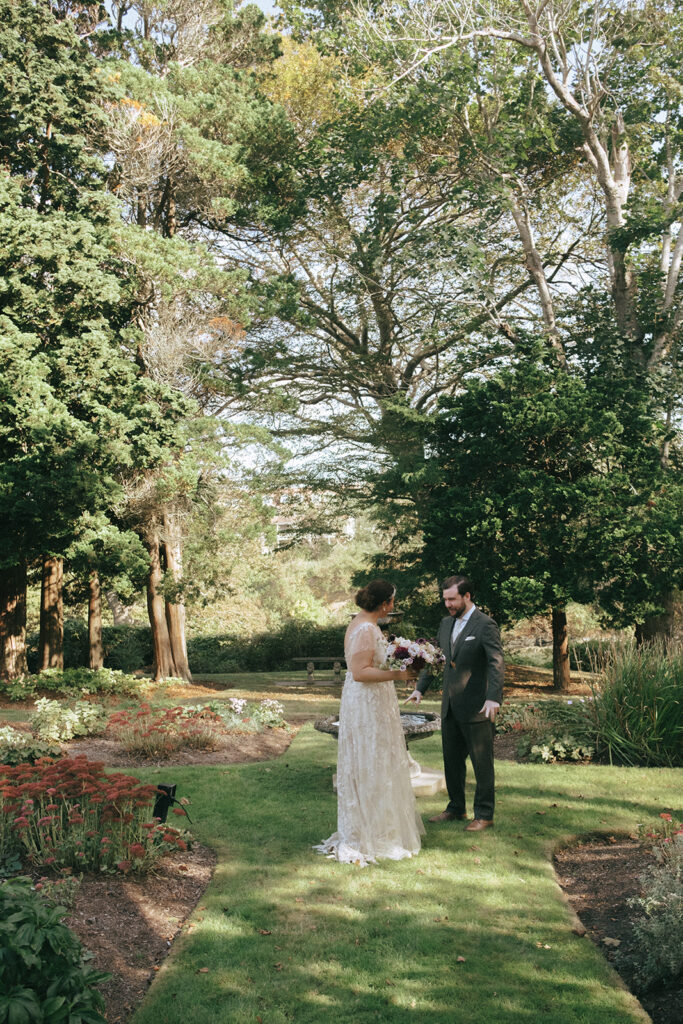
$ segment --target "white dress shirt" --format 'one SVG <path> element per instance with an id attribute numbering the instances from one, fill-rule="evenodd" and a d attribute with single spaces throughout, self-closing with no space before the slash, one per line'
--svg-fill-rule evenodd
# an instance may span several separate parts
<path id="1" fill-rule="evenodd" d="M 476 605 L 473 604 L 469 610 L 463 615 L 456 618 L 453 627 L 451 637 L 451 649 L 452 649 L 459 635 L 464 628 L 470 617 L 476 608 Z"/>

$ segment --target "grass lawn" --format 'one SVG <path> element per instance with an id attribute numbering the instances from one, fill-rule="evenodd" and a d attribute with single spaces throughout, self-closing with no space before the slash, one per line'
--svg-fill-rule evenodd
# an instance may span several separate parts
<path id="1" fill-rule="evenodd" d="M 553 874 L 550 856 L 555 846 L 583 833 L 623 833 L 669 809 L 680 813 L 681 770 L 612 768 L 603 766 L 498 764 L 498 805 L 496 830 L 479 835 L 463 833 L 461 825 L 429 825 L 421 854 L 416 859 L 360 869 L 328 860 L 310 849 L 335 829 L 336 801 L 330 783 L 337 751 L 334 740 L 306 725 L 283 757 L 263 764 L 135 770 L 144 780 L 179 783 L 179 795 L 190 796 L 194 835 L 217 851 L 218 863 L 212 883 L 135 1016 L 133 1024 L 241 1024 L 415 1022 L 422 1024 L 524 1024 L 544 1019 L 563 1024 L 624 1024 L 644 1019 L 638 1003 L 619 986 L 616 976 L 589 940 L 577 937 Z M 434 736 L 415 745 L 412 753 L 426 766 L 441 767 L 439 738 Z M 418 801 L 424 817 L 443 808 L 443 795 Z M 230 691 L 254 699 L 258 688 Z"/>

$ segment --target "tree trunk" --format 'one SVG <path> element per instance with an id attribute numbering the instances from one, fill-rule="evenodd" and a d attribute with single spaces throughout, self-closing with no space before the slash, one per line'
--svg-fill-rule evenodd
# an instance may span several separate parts
<path id="1" fill-rule="evenodd" d="M 131 609 L 123 605 L 123 604 L 116 592 L 112 590 L 105 591 L 105 598 L 112 614 L 114 625 L 129 624 L 134 624 L 133 615 Z"/>
<path id="2" fill-rule="evenodd" d="M 63 559 L 46 555 L 43 560 L 41 594 L 38 667 L 40 671 L 51 668 L 64 669 L 63 646 Z"/>
<path id="3" fill-rule="evenodd" d="M 569 689 L 571 681 L 570 675 L 566 610 L 562 608 L 552 608 L 553 664 L 553 684 L 555 689 L 565 691 Z"/>
<path id="4" fill-rule="evenodd" d="M 28 673 L 26 657 L 26 567 L 25 562 L 0 570 L 0 676 L 4 681 L 11 682 Z"/>
<path id="5" fill-rule="evenodd" d="M 637 623 L 635 629 L 637 647 L 658 640 L 665 642 L 673 638 L 676 601 L 678 594 L 674 591 L 670 591 L 663 597 L 664 611 L 657 615 L 648 616 L 643 623 Z"/>
<path id="6" fill-rule="evenodd" d="M 147 606 L 153 641 L 154 657 L 154 677 L 156 681 L 178 675 L 174 662 L 168 628 L 164 610 L 164 599 L 159 590 L 162 578 L 160 543 L 155 524 L 151 524 L 143 538 L 143 542 L 150 556 L 150 568 L 147 583 Z"/>
<path id="7" fill-rule="evenodd" d="M 185 630 L 185 609 L 182 601 L 173 602 L 166 600 L 165 611 L 173 659 L 178 677 L 191 681 L 191 676 L 187 653 Z M 179 526 L 173 514 L 165 513 L 163 520 L 165 537 L 163 548 L 167 569 L 171 574 L 175 582 L 179 583 L 182 578 L 182 545 Z"/>
<path id="8" fill-rule="evenodd" d="M 103 656 L 101 591 L 98 573 L 94 571 L 90 574 L 89 585 L 88 623 L 89 645 L 89 669 L 98 670 L 103 668 L 104 660 Z"/>

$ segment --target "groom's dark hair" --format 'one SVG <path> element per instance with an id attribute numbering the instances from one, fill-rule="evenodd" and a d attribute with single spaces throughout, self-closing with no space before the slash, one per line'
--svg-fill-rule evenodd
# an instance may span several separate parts
<path id="1" fill-rule="evenodd" d="M 445 578 L 441 584 L 441 590 L 444 591 L 456 586 L 461 597 L 468 593 L 473 601 L 474 598 L 474 588 L 472 582 L 468 577 L 461 575 L 456 575 Z"/>

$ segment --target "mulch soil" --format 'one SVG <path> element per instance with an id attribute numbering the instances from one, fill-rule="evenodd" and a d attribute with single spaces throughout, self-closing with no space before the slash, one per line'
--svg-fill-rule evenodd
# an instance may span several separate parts
<path id="1" fill-rule="evenodd" d="M 615 947 L 604 940 L 616 940 L 620 954 L 637 957 L 639 950 L 633 935 L 632 917 L 635 912 L 627 904 L 628 899 L 641 894 L 641 878 L 654 863 L 652 856 L 634 838 L 610 835 L 558 851 L 555 856 L 556 876 L 572 907 L 587 931 L 587 938 L 596 943 L 605 957 L 617 969 L 625 986 L 633 991 L 633 974 L 621 961 L 615 962 Z M 640 1002 L 655 1024 L 679 1024 L 683 1019 L 683 978 L 678 983 L 637 994 Z"/>
<path id="2" fill-rule="evenodd" d="M 180 931 L 194 926 L 188 922 L 211 879 L 216 857 L 212 851 L 196 843 L 186 853 L 165 856 L 153 873 L 140 878 L 119 876 L 84 876 L 65 922 L 79 936 L 95 968 L 110 972 L 112 978 L 101 987 L 106 1006 L 106 1019 L 113 1024 L 124 1024 L 133 1014 Z M 632 911 L 626 900 L 640 893 L 640 877 L 653 860 L 635 839 L 614 836 L 597 838 L 555 853 L 556 876 L 571 906 L 586 929 L 586 941 L 594 941 L 608 961 L 613 962 L 615 952 L 602 941 L 606 938 L 620 940 L 620 949 L 634 953 L 631 923 Z M 252 762 L 271 759 L 285 752 L 295 734 L 295 729 L 228 737 L 213 751 L 180 751 L 162 762 L 130 758 L 114 741 L 93 738 L 66 744 L 64 752 L 70 756 L 82 754 L 128 773 L 136 767 Z M 683 1017 L 683 990 L 680 986 L 640 995 L 641 1002 L 655 1024 L 679 1024 Z M 534 697 L 553 692 L 548 673 L 510 666 L 506 670 L 507 699 Z M 520 735 L 503 734 L 496 737 L 496 758 L 518 760 L 516 750 Z M 194 698 L 207 695 L 208 687 L 190 685 L 172 696 Z M 588 692 L 588 681 L 580 678 L 571 691 L 575 694 Z M 623 983 L 629 988 L 633 979 L 622 967 Z"/>

